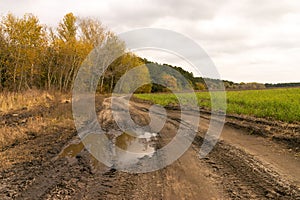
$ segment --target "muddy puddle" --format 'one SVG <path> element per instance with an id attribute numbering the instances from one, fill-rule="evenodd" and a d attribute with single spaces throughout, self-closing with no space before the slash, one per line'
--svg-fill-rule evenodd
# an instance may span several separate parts
<path id="1" fill-rule="evenodd" d="M 60 158 L 64 157 L 68 157 L 72 158 L 77 156 L 84 148 L 84 146 L 83 142 L 78 142 L 80 143 L 74 143 L 70 144 L 66 147 L 63 150 L 59 155 Z"/>
<path id="2" fill-rule="evenodd" d="M 134 162 L 138 162 L 139 159 L 144 157 L 146 156 L 151 157 L 154 153 L 156 151 L 155 144 L 156 139 L 157 135 L 156 133 L 152 133 L 146 132 L 138 137 L 135 137 L 128 133 L 123 132 L 122 134 L 115 138 L 115 146 L 119 148 L 114 148 L 115 150 L 115 154 L 118 158 L 119 162 L 127 162 L 131 163 Z"/>
<path id="3" fill-rule="evenodd" d="M 75 158 L 79 154 L 86 148 L 93 152 L 90 159 L 94 168 L 96 168 L 99 163 L 95 157 L 100 154 L 104 154 L 109 157 L 110 162 L 115 166 L 122 165 L 131 165 L 139 162 L 139 159 L 146 157 L 144 156 L 151 157 L 156 150 L 156 146 L 157 134 L 155 133 L 146 132 L 143 134 L 136 137 L 129 133 L 123 132 L 115 132 L 113 136 L 108 137 L 109 144 L 102 145 L 101 141 L 97 139 L 99 135 L 93 134 L 89 135 L 82 141 L 80 140 L 72 142 L 61 151 L 58 156 L 60 158 Z"/>

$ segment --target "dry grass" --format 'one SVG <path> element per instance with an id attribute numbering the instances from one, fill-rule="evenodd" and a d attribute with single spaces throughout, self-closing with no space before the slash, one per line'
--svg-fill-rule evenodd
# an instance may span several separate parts
<path id="1" fill-rule="evenodd" d="M 36 106 L 40 105 L 45 106 L 49 106 L 49 103 L 53 101 L 69 101 L 68 95 L 63 94 L 56 92 L 52 92 L 37 90 L 29 90 L 22 92 L 18 93 L 14 92 L 6 92 L 0 93 L 0 112 L 8 112 L 13 110 L 17 110 L 25 108 L 29 109 Z"/>
<path id="2" fill-rule="evenodd" d="M 75 129 L 73 121 L 71 117 L 71 104 L 59 104 L 56 108 L 42 117 L 40 116 L 36 116 L 28 118 L 26 124 L 21 125 L 9 126 L 4 126 L 0 127 L 0 168 L 5 169 L 10 168 L 13 164 L 17 163 L 30 161 L 35 159 L 33 151 L 38 151 L 43 148 L 44 148 L 46 143 L 51 141 L 54 143 L 60 140 L 68 135 L 64 130 L 71 130 Z M 38 140 L 38 142 L 29 148 L 26 143 L 31 140 Z"/>
<path id="3" fill-rule="evenodd" d="M 46 121 L 41 118 L 38 118 L 34 120 L 31 118 L 30 118 L 27 123 L 26 126 L 21 126 L 17 125 L 13 126 L 6 126 L 6 125 L 0 128 L 0 149 L 5 148 L 5 147 L 13 144 L 18 142 L 18 141 L 26 139 L 32 135 L 30 134 L 33 134 L 41 132 L 42 128 L 46 123 L 44 122 Z"/>
<path id="4" fill-rule="evenodd" d="M 44 91 L 32 90 L 28 91 L 20 93 L 12 93 L 8 92 L 0 94 L 0 110 L 1 110 L 0 114 L 5 115 L 6 113 L 10 113 L 16 115 L 16 119 L 18 123 L 9 124 L 1 123 L 0 128 L 0 150 L 6 147 L 27 139 L 31 137 L 35 137 L 56 126 L 73 126 L 72 116 L 71 105 L 69 101 L 68 95 L 53 92 L 51 93 Z M 21 113 L 23 114 L 27 112 L 31 113 L 26 117 L 21 119 L 17 116 Z M 55 107 L 51 109 L 49 108 L 51 105 Z M 27 108 L 24 110 L 19 110 L 23 108 Z"/>
<path id="5" fill-rule="evenodd" d="M 30 138 L 31 137 L 36 137 L 49 132 L 54 131 L 51 129 L 55 129 L 55 127 L 74 127 L 73 122 L 71 118 L 69 117 L 69 113 L 64 112 L 62 115 L 59 115 L 55 117 L 50 116 L 44 117 L 33 117 L 28 119 L 25 125 L 19 125 L 9 126 L 5 125 L 1 127 L 0 128 L 0 149 L 13 145 Z M 60 113 L 58 110 L 56 113 Z"/>
<path id="6" fill-rule="evenodd" d="M 69 134 L 63 130 L 70 129 L 75 129 L 72 119 L 63 119 L 63 120 L 56 118 L 37 118 L 31 120 L 24 126 L 13 126 L 15 127 L 5 126 L 0 128 L 0 168 L 5 169 L 10 168 L 13 164 L 23 162 L 27 162 L 35 159 L 33 151 L 38 151 L 45 146 L 43 142 L 39 142 L 29 148 L 25 143 L 31 140 L 31 139 L 41 141 L 45 141 L 45 143 L 51 141 L 54 143 Z"/>
<path id="7" fill-rule="evenodd" d="M 66 130 L 75 130 L 74 123 L 72 117 L 72 108 L 70 98 L 70 94 L 63 94 L 56 92 L 51 92 L 34 90 L 18 93 L 12 93 L 8 92 L 4 93 L 0 93 L 0 164 L 0 168 L 3 169 L 10 168 L 14 163 L 26 162 L 35 159 L 33 151 L 39 151 L 44 148 L 48 148 L 49 143 L 61 140 L 69 134 Z M 33 141 L 39 141 L 36 143 Z"/>
<path id="8" fill-rule="evenodd" d="M 63 94 L 52 92 L 51 93 L 42 91 L 28 91 L 20 94 L 12 93 L 0 93 L 0 98 L 3 112 L 0 112 L 0 169 L 6 169 L 17 163 L 30 161 L 36 159 L 34 152 L 44 150 L 48 148 L 51 149 L 51 144 L 66 140 L 68 137 L 73 135 L 76 130 L 75 127 L 72 114 L 72 105 L 70 99 L 70 94 Z M 100 106 L 104 96 L 96 96 L 96 105 Z M 25 107 L 27 109 L 21 109 Z"/>

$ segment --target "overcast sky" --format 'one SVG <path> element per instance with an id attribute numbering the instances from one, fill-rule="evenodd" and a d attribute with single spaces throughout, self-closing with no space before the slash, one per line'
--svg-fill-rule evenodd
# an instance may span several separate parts
<path id="1" fill-rule="evenodd" d="M 28 0 L 24 1 L 14 0 L 0 0 L 0 14 L 5 15 L 10 12 L 21 17 L 24 13 L 32 13 L 40 18 L 41 23 L 52 26 L 56 26 L 66 13 L 71 12 L 78 16 L 89 16 L 98 18 L 105 25 L 114 32 L 118 33 L 140 27 L 166 28 L 183 34 L 197 42 L 208 54 L 214 62 L 222 78 L 238 82 L 289 82 L 300 82 L 300 1 L 296 0 L 192 0 L 128 0 L 124 1 L 118 0 L 39 0 Z M 154 51 L 137 52 L 138 54 L 154 61 L 181 66 L 186 69 L 190 69 L 188 64 L 172 54 Z"/>

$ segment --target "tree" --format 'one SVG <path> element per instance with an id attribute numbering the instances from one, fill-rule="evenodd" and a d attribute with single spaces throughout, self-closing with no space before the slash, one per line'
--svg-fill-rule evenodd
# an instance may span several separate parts
<path id="1" fill-rule="evenodd" d="M 122 88 L 130 87 L 130 83 L 140 86 L 135 92 L 148 92 L 160 84 L 148 84 L 141 86 L 139 84 L 150 82 L 150 78 L 156 82 L 163 80 L 166 85 L 171 88 L 176 90 L 181 89 L 186 89 L 189 84 L 196 87 L 195 83 L 203 81 L 203 79 L 193 77 L 193 74 L 185 71 L 181 68 L 167 65 L 162 65 L 155 63 L 155 67 L 150 69 L 145 63 L 148 65 L 149 61 L 140 58 L 134 54 L 126 51 L 125 43 L 115 34 L 104 27 L 100 21 L 92 18 L 77 18 L 72 12 L 65 15 L 56 28 L 48 28 L 40 24 L 38 18 L 31 14 L 26 14 L 22 17 L 17 17 L 11 14 L 6 15 L 0 22 L 0 90 L 6 89 L 18 91 L 35 87 L 39 88 L 52 89 L 68 92 L 72 87 L 79 69 L 82 64 L 88 66 L 86 75 L 89 80 L 87 83 L 90 89 L 97 89 L 101 92 L 112 92 L 120 78 L 132 70 L 136 72 L 135 77 L 126 82 L 121 81 Z M 95 73 L 87 73 L 96 71 L 102 74 L 98 86 Z M 166 90 L 162 87 L 157 87 L 158 91 Z M 121 57 L 115 59 L 116 54 Z M 84 59 L 89 61 L 83 63 Z"/>
<path id="2" fill-rule="evenodd" d="M 104 92 L 105 90 L 108 91 L 112 91 L 112 88 L 117 79 L 120 77 L 119 74 L 129 69 L 129 67 L 128 63 L 124 62 L 124 56 L 126 57 L 125 50 L 125 43 L 118 38 L 115 34 L 109 31 L 106 35 L 106 41 L 104 49 L 102 49 L 102 50 L 106 51 L 101 53 L 102 57 L 99 59 L 102 59 L 102 66 L 99 66 L 102 71 L 102 75 L 100 79 L 100 93 Z M 115 60 L 111 60 L 111 55 L 123 55 Z M 105 78 L 108 82 L 105 84 Z M 104 67 L 108 66 L 108 68 L 107 69 Z M 104 87 L 105 85 L 110 87 Z"/>
<path id="3" fill-rule="evenodd" d="M 135 90 L 135 93 L 144 93 L 151 92 L 151 84 L 148 84 L 144 85 L 144 83 L 150 83 L 150 76 L 149 71 L 143 60 L 138 57 L 132 53 L 125 53 L 119 60 L 118 58 L 118 63 L 112 63 L 117 66 L 114 69 L 116 70 L 113 70 L 115 74 L 116 80 L 119 80 L 123 75 L 123 79 L 121 80 L 119 84 L 119 88 L 117 88 L 117 91 L 121 93 L 126 93 L 130 92 L 133 88 L 137 88 L 137 90 Z M 112 90 L 112 86 L 114 85 L 111 85 L 111 92 Z"/>
<path id="4" fill-rule="evenodd" d="M 105 29 L 103 26 L 101 22 L 96 19 L 88 18 L 80 18 L 78 19 L 79 23 L 80 36 L 81 40 L 90 45 L 94 48 L 103 43 L 104 40 L 107 34 L 106 35 Z"/>
<path id="5" fill-rule="evenodd" d="M 76 41 L 76 33 L 77 29 L 76 22 L 76 17 L 72 14 L 74 13 L 69 13 L 65 15 L 62 21 L 62 22 L 59 23 L 59 26 L 57 30 L 60 38 L 62 40 L 65 42 L 74 42 L 75 39 Z"/>
<path id="6" fill-rule="evenodd" d="M 58 58 L 57 62 L 59 70 L 55 71 L 59 74 L 55 75 L 58 77 L 58 89 L 61 91 L 65 91 L 69 90 L 71 84 L 73 79 L 73 77 L 78 69 L 79 65 L 78 66 L 78 61 L 82 61 L 78 55 L 80 47 L 76 37 L 77 33 L 76 18 L 72 13 L 67 13 L 59 24 L 57 29 L 58 35 L 54 42 L 55 49 L 56 47 L 58 51 Z"/>
<path id="7" fill-rule="evenodd" d="M 172 90 L 178 90 L 177 79 L 173 76 L 168 74 L 164 74 L 163 76 L 162 74 L 162 78 L 164 83 L 166 87 Z"/>
<path id="8" fill-rule="evenodd" d="M 205 90 L 206 89 L 205 84 L 198 82 L 196 82 L 195 85 L 194 89 L 197 90 Z"/>
<path id="9" fill-rule="evenodd" d="M 15 90 L 27 89 L 32 87 L 38 81 L 36 75 L 39 74 L 39 66 L 40 62 L 41 52 L 45 43 L 44 36 L 45 36 L 43 26 L 39 24 L 38 18 L 31 14 L 25 14 L 22 18 L 18 18 L 12 15 L 13 14 L 8 14 L 2 21 L 4 31 L 6 35 L 5 38 L 8 44 L 8 49 L 7 49 L 10 53 L 9 59 L 9 64 L 7 63 L 6 71 L 11 77 Z"/>
<path id="10" fill-rule="evenodd" d="M 0 91 L 3 90 L 3 89 L 5 86 L 7 76 L 6 73 L 6 65 L 8 60 L 7 59 L 8 57 L 7 44 L 5 40 L 5 37 L 2 25 L 0 23 Z"/>

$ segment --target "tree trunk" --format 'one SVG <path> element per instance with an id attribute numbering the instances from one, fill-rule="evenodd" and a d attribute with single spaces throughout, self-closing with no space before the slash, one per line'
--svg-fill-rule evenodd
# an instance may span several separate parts
<path id="1" fill-rule="evenodd" d="M 113 88 L 114 76 L 112 74 L 110 87 L 110 91 L 112 94 Z"/>

